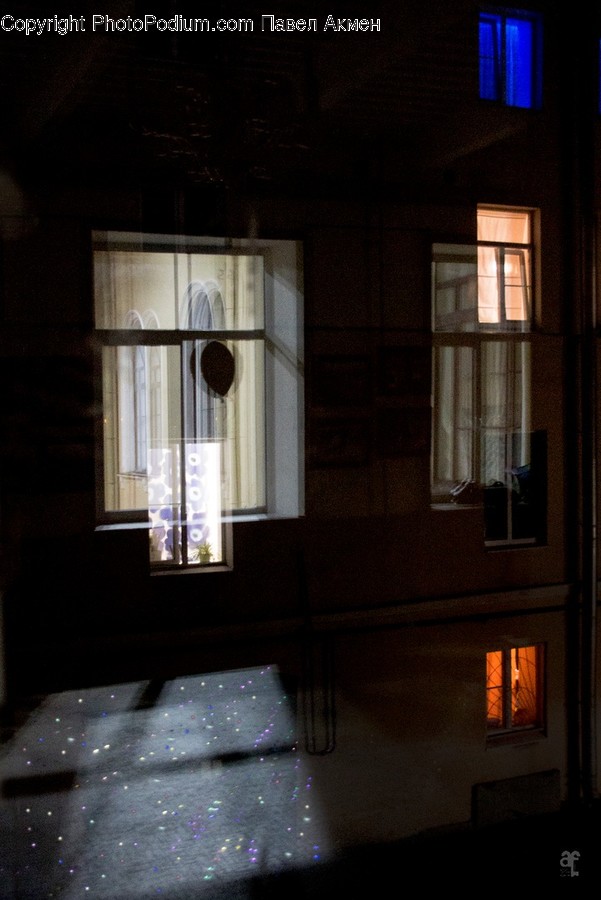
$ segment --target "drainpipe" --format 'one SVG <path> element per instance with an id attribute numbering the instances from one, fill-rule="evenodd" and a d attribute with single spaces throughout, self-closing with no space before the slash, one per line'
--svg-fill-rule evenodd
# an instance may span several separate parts
<path id="1" fill-rule="evenodd" d="M 0 714 L 4 710 L 7 700 L 6 672 L 5 661 L 4 624 L 4 592 L 0 586 Z"/>
<path id="2" fill-rule="evenodd" d="M 595 251 L 595 197 L 594 122 L 597 97 L 595 91 L 598 51 L 597 31 L 584 15 L 575 46 L 577 64 L 576 93 L 574 100 L 576 116 L 576 130 L 574 148 L 576 155 L 574 162 L 577 177 L 574 222 L 578 229 L 580 268 L 580 283 L 578 287 L 580 306 L 581 367 L 580 378 L 581 429 L 581 488 L 582 542 L 580 659 L 581 745 L 581 777 L 582 799 L 588 807 L 596 796 L 596 709 L 597 601 L 598 585 L 597 562 L 597 363 Z"/>
<path id="3" fill-rule="evenodd" d="M 596 791 L 596 727 L 595 692 L 597 646 L 596 637 L 597 577 L 597 391 L 595 257 L 595 208 L 594 121 L 596 116 L 597 40 L 596 13 L 589 8 L 583 15 L 566 19 L 558 12 L 554 20 L 558 46 L 561 33 L 562 61 L 558 90 L 562 93 L 559 132 L 563 142 L 564 164 L 563 181 L 564 201 L 562 206 L 566 273 L 565 310 L 567 359 L 566 402 L 566 452 L 567 476 L 566 537 L 574 589 L 567 614 L 566 646 L 567 652 L 567 699 L 568 795 L 573 807 L 590 806 Z"/>
<path id="4" fill-rule="evenodd" d="M 581 673 L 582 784 L 583 798 L 587 806 L 594 799 L 596 788 L 596 644 L 598 579 L 597 563 L 597 403 L 596 312 L 595 308 L 594 221 L 588 213 L 589 204 L 586 200 L 582 225 L 582 275 L 583 279 L 582 306 L 582 488 L 583 543 L 582 554 Z M 592 193 L 592 181 L 589 186 Z"/>

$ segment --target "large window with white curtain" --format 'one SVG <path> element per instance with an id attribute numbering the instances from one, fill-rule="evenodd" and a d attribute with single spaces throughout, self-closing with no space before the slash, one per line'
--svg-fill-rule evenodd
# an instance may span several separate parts
<path id="1" fill-rule="evenodd" d="M 534 542 L 536 530 L 530 492 L 532 455 L 531 400 L 532 242 L 533 210 L 484 207 L 477 208 L 477 245 L 434 245 L 432 274 L 433 322 L 433 389 L 432 496 L 436 503 L 483 504 L 485 511 L 485 536 L 488 543 Z"/>
<path id="2" fill-rule="evenodd" d="M 302 264 L 300 244 L 289 241 L 274 242 L 94 232 L 94 280 L 96 331 L 101 349 L 103 417 L 99 513 L 104 523 L 136 522 L 149 528 L 150 560 L 154 567 L 205 566 L 228 563 L 227 524 L 241 516 L 296 516 L 302 512 Z"/>

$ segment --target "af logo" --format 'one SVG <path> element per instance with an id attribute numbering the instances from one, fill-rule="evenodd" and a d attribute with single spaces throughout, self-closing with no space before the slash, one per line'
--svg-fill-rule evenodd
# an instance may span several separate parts
<path id="1" fill-rule="evenodd" d="M 562 852 L 560 860 L 560 866 L 562 867 L 561 876 L 577 877 L 580 873 L 578 872 L 576 867 L 578 859 L 580 858 L 580 852 L 576 850 L 572 851 L 566 850 Z"/>

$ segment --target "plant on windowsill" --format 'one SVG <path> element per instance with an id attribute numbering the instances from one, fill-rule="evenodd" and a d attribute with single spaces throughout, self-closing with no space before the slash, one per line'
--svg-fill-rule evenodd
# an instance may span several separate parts
<path id="1" fill-rule="evenodd" d="M 195 560 L 203 565 L 211 562 L 213 555 L 211 544 L 208 542 L 204 542 L 197 547 L 195 551 Z"/>

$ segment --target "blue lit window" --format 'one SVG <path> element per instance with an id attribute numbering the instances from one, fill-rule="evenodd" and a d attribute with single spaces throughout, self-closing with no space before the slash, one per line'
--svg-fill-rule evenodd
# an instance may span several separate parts
<path id="1" fill-rule="evenodd" d="M 525 108 L 538 108 L 541 103 L 541 20 L 537 14 L 524 11 L 515 10 L 507 13 L 481 12 L 479 18 L 479 40 L 480 56 L 479 65 L 480 95 L 482 99 L 496 101 L 509 106 Z"/>

